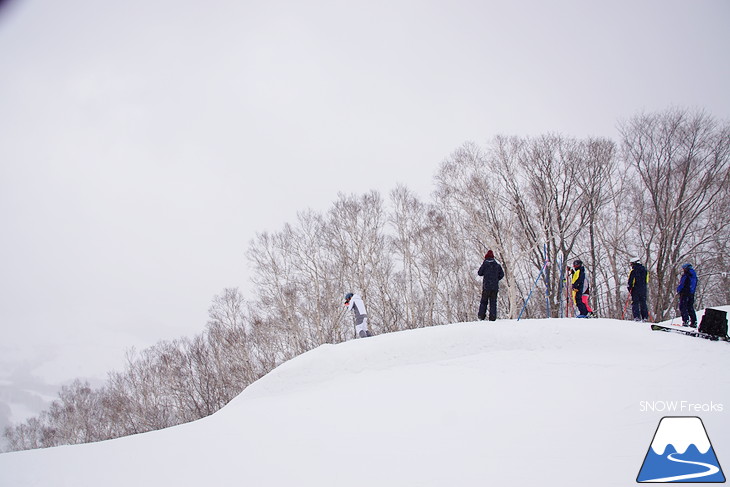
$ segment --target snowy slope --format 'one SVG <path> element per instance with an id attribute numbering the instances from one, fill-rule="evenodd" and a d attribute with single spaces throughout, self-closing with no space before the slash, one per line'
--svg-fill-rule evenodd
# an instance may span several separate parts
<path id="1" fill-rule="evenodd" d="M 730 465 L 730 344 L 653 331 L 646 325 L 604 319 L 588 320 L 567 319 L 466 323 L 397 333 L 321 347 L 284 364 L 247 389 L 229 405 L 209 418 L 166 430 L 101 443 L 0 455 L 0 485 L 16 487 L 62 485 L 85 486 L 351 486 L 632 486 L 662 415 L 701 416 L 721 465 Z M 701 409 L 666 412 L 646 410 L 646 403 L 661 404 L 668 400 L 697 405 Z"/>

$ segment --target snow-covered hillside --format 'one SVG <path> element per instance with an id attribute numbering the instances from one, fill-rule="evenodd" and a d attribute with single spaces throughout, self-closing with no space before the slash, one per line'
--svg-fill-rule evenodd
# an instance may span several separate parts
<path id="1" fill-rule="evenodd" d="M 174 428 L 101 443 L 0 455 L 0 485 L 13 487 L 62 485 L 85 486 L 339 486 L 632 486 L 662 416 L 700 416 L 722 465 L 730 465 L 730 344 L 649 330 L 649 325 L 603 319 L 585 320 L 569 319 L 466 323 L 402 332 L 320 347 L 277 368 L 211 417 Z M 676 400 L 677 411 L 662 410 Z"/>

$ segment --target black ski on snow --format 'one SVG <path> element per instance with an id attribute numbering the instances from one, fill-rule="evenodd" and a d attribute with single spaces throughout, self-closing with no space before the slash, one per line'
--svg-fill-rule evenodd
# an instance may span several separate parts
<path id="1" fill-rule="evenodd" d="M 650 329 L 657 331 L 661 331 L 677 333 L 689 336 L 693 336 L 707 339 L 715 341 L 721 341 L 730 342 L 730 338 L 726 336 L 722 337 L 700 332 L 695 329 L 692 329 L 684 327 L 666 326 L 662 325 L 652 324 Z"/>

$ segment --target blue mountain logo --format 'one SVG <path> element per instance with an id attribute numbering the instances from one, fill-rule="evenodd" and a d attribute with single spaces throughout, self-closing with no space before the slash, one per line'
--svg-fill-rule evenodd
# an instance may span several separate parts
<path id="1" fill-rule="evenodd" d="M 638 483 L 666 483 L 675 482 L 698 483 L 724 483 L 726 479 L 700 417 L 664 417 L 660 421 L 637 478 Z"/>

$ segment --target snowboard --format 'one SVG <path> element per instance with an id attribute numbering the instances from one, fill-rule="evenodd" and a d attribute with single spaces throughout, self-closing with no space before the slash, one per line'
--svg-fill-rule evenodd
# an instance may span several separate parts
<path id="1" fill-rule="evenodd" d="M 730 342 L 730 338 L 727 336 L 723 337 L 700 332 L 696 329 L 687 327 L 679 326 L 668 326 L 655 324 L 651 324 L 651 329 L 657 331 L 662 331 L 682 334 L 684 335 L 691 336 L 708 339 L 714 341 L 721 341 Z"/>

